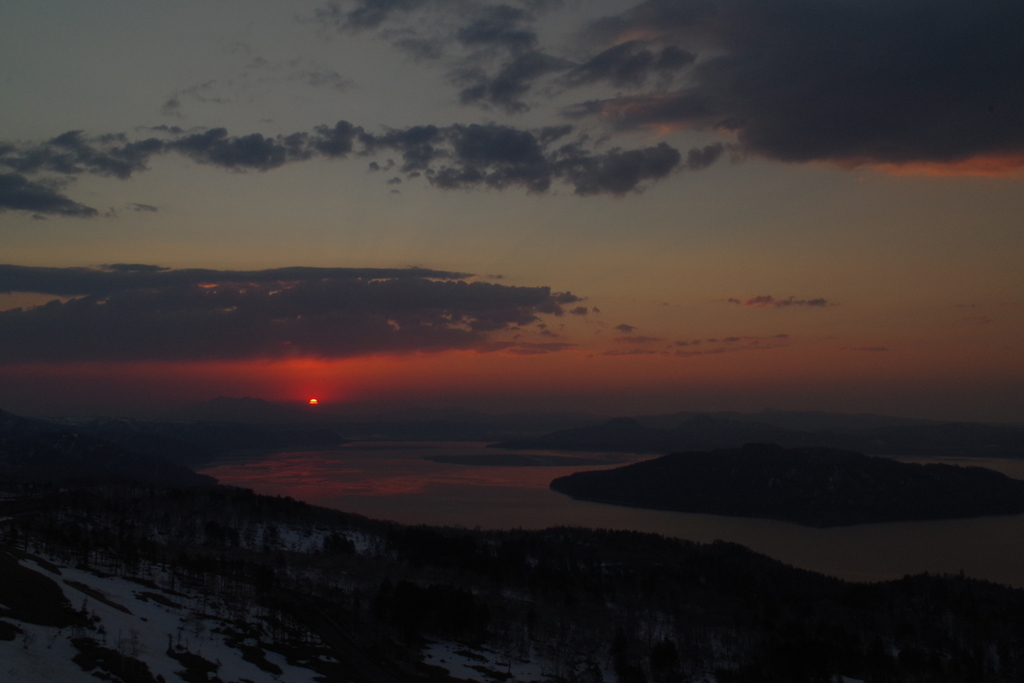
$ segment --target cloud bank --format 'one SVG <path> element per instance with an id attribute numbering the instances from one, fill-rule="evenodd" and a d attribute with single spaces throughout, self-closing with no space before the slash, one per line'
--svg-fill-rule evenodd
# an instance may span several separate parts
<path id="1" fill-rule="evenodd" d="M 579 102 L 564 109 L 567 116 L 600 120 L 619 130 L 643 127 L 696 129 L 717 132 L 735 141 L 744 152 L 786 162 L 826 161 L 845 166 L 872 164 L 888 167 L 945 167 L 959 173 L 1020 169 L 1024 159 L 1024 4 L 1010 0 L 773 0 L 646 0 L 590 22 L 566 36 L 565 26 L 572 18 L 566 3 L 513 0 L 495 6 L 472 0 L 332 0 L 316 14 L 321 25 L 346 33 L 372 32 L 401 50 L 418 50 L 418 60 L 443 64 L 463 103 L 513 113 L 544 105 L 582 87 L 607 86 L 609 96 Z M 557 10 L 561 38 L 541 38 L 544 18 Z"/>
<path id="2" fill-rule="evenodd" d="M 771 295 L 757 295 L 744 300 L 733 298 L 726 299 L 727 303 L 750 307 L 766 308 L 767 307 L 782 308 L 794 306 L 821 307 L 835 306 L 836 305 L 821 297 L 809 299 L 798 299 L 793 296 L 778 299 Z"/>
<path id="3" fill-rule="evenodd" d="M 39 307 L 0 312 L 0 363 L 161 360 L 159 361 L 269 359 L 301 357 L 340 358 L 372 354 L 463 349 L 485 351 L 508 349 L 517 353 L 554 352 L 567 346 L 526 348 L 494 339 L 497 332 L 538 321 L 541 315 L 563 315 L 563 306 L 580 301 L 571 293 L 554 293 L 547 287 L 519 287 L 464 280 L 466 274 L 416 268 L 400 269 L 290 268 L 256 271 L 174 270 L 142 264 L 114 264 L 100 268 L 44 268 L 0 265 L 0 291 L 32 292 L 76 297 L 62 304 L 58 299 Z"/>
<path id="4" fill-rule="evenodd" d="M 829 161 L 844 165 L 930 163 L 940 165 L 975 159 L 1001 159 L 1008 168 L 1024 165 L 1024 13 L 1022 3 L 994 0 L 966 3 L 956 0 L 898 0 L 850 2 L 846 0 L 646 0 L 619 14 L 593 22 L 587 29 L 592 42 L 615 44 L 633 35 L 673 43 L 699 53 L 684 87 L 666 91 L 624 95 L 582 103 L 573 110 L 579 115 L 597 115 L 621 128 L 652 126 L 714 130 L 733 136 L 745 151 L 785 162 Z"/>
<path id="5" fill-rule="evenodd" d="M 54 183 L 31 181 L 27 176 L 43 173 L 68 179 L 83 174 L 126 179 L 146 170 L 153 157 L 174 152 L 197 162 L 234 171 L 269 171 L 290 163 L 317 158 L 344 159 L 352 156 L 367 157 L 386 152 L 400 153 L 407 178 L 425 177 L 429 184 L 440 189 L 494 188 L 520 187 L 532 192 L 546 192 L 557 182 L 569 185 L 578 196 L 640 192 L 647 183 L 661 179 L 680 168 L 696 170 L 712 163 L 720 153 L 715 146 L 690 150 L 684 163 L 682 153 L 663 142 L 641 149 L 595 151 L 583 135 L 571 140 L 573 125 L 560 125 L 531 130 L 496 124 L 421 126 L 371 133 L 344 120 L 330 126 L 316 126 L 313 131 L 266 137 L 258 133 L 234 136 L 222 127 L 187 133 L 176 127 L 159 127 L 159 136 L 131 141 L 125 133 L 88 137 L 81 131 L 70 131 L 44 142 L 26 144 L 0 143 L 0 169 L 5 167 L 13 172 L 0 174 L 0 208 L 83 217 L 98 215 L 96 210 L 78 203 L 63 195 Z M 372 161 L 371 170 L 388 169 Z"/>
<path id="6" fill-rule="evenodd" d="M 163 126 L 141 140 L 124 133 L 90 135 L 74 129 L 42 142 L 0 142 L 0 209 L 87 218 L 99 212 L 67 196 L 64 185 L 81 173 L 124 179 L 146 170 L 153 157 L 171 153 L 232 171 L 266 171 L 315 158 L 343 159 L 397 153 L 404 176 L 391 176 L 393 185 L 420 177 L 438 190 L 516 187 L 539 194 L 563 185 L 579 196 L 629 194 L 679 171 L 699 171 L 715 163 L 729 150 L 734 158 L 752 155 L 787 163 L 828 163 L 847 168 L 868 164 L 894 173 L 999 174 L 1024 172 L 1024 4 L 1011 0 L 674 0 L 644 0 L 615 14 L 588 20 L 577 19 L 578 6 L 557 0 L 511 0 L 498 4 L 469 0 L 332 0 L 315 11 L 312 19 L 320 29 L 377 38 L 443 74 L 439 96 L 510 118 L 532 109 L 546 125 L 529 128 L 497 122 L 416 125 L 396 130 L 341 121 L 286 135 L 234 134 L 222 127 L 191 130 Z M 681 150 L 662 140 L 632 150 L 614 146 L 617 136 L 640 128 L 663 135 L 682 130 L 700 132 L 701 146 Z M 321 69 L 308 76 L 318 83 L 340 85 L 339 74 Z M 173 96 L 164 106 L 175 110 L 179 103 Z M 370 168 L 391 168 L 374 160 Z"/>

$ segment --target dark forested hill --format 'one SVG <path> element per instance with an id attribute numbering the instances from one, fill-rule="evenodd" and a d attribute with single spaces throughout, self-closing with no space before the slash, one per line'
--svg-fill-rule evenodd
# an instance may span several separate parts
<path id="1" fill-rule="evenodd" d="M 89 434 L 120 445 L 138 453 L 159 457 L 191 467 L 210 461 L 220 454 L 242 451 L 263 451 L 293 449 L 333 449 L 346 442 L 335 430 L 316 426 L 265 423 L 260 425 L 226 422 L 180 421 L 156 421 L 110 418 L 96 418 L 90 420 L 61 423 L 80 432 Z"/>
<path id="2" fill-rule="evenodd" d="M 172 463 L 160 457 L 137 453 L 120 445 L 78 430 L 60 426 L 48 421 L 22 418 L 0 410 L 0 482 L 42 483 L 75 480 L 91 480 L 100 481 L 131 480 L 181 486 L 211 486 L 215 484 L 214 478 L 198 474 L 183 466 Z"/>
<path id="3" fill-rule="evenodd" d="M 741 448 L 706 452 L 677 453 L 611 470 L 582 472 L 552 480 L 551 488 L 574 498 L 646 508 L 777 519 L 817 527 L 876 522 L 951 518 L 1024 512 L 1024 483 L 986 468 L 911 464 L 845 451 L 811 447 L 786 449 L 773 444 L 748 444 Z"/>
<path id="4" fill-rule="evenodd" d="M 110 681 L 230 681 L 311 680 L 353 683 L 453 683 L 453 678 L 510 683 L 544 680 L 567 683 L 820 682 L 846 678 L 870 682 L 1000 683 L 1024 678 L 1024 591 L 962 577 L 919 576 L 871 584 L 854 584 L 788 566 L 729 543 L 700 544 L 634 532 L 556 528 L 540 531 L 486 531 L 402 526 L 243 491 L 107 485 L 82 487 L 9 486 L 0 499 L 0 675 L 17 668 L 15 680 L 31 683 L 81 679 L 83 670 Z M 68 675 L 47 678 L 31 672 L 64 656 Z"/>

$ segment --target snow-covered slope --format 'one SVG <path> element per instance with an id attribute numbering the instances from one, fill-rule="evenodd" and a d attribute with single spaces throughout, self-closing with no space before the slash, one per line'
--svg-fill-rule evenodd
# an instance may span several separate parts
<path id="1" fill-rule="evenodd" d="M 276 682 L 299 683 L 347 680 L 346 665 L 331 655 L 332 649 L 313 633 L 294 624 L 282 624 L 277 616 L 238 593 L 243 587 L 226 582 L 212 590 L 198 590 L 170 569 L 151 563 L 140 564 L 134 577 L 115 576 L 99 570 L 58 565 L 41 555 L 9 548 L 0 551 L 0 580 L 7 580 L 0 593 L 12 606 L 0 603 L 0 683 L 94 683 L 98 679 L 121 683 L 271 683 Z M 445 641 L 428 643 L 421 653 L 435 680 L 454 679 L 492 683 L 528 683 L 562 678 L 579 663 L 556 662 L 527 646 L 524 652 L 498 652 L 479 646 Z M 283 526 L 274 535 L 279 546 L 302 551 L 323 542 L 315 530 Z M 11 592 L 14 585 L 28 586 L 33 595 L 24 604 Z M 613 675 L 604 670 L 602 678 L 607 681 Z M 356 539 L 358 548 L 367 540 Z"/>
<path id="2" fill-rule="evenodd" d="M 22 558 L 18 566 L 46 577 L 59 588 L 81 623 L 61 627 L 31 623 L 31 616 L 0 609 L 0 616 L 16 629 L 12 640 L 0 640 L 0 681 L 39 683 L 108 680 L 186 682 L 201 680 L 261 683 L 277 681 L 312 683 L 318 674 L 313 663 L 331 664 L 330 658 L 321 659 L 314 654 L 323 647 L 311 633 L 302 659 L 296 659 L 294 646 L 274 648 L 271 627 L 256 609 L 240 613 L 237 605 L 229 606 L 217 597 L 163 587 L 173 582 L 173 578 L 154 566 L 147 569 L 152 580 L 132 580 L 77 568 L 55 566 L 41 559 Z"/>

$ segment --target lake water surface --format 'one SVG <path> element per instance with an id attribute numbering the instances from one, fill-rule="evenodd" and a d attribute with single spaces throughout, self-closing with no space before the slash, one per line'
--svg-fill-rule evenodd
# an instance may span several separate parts
<path id="1" fill-rule="evenodd" d="M 738 543 L 790 564 L 853 580 L 883 580 L 916 573 L 958 573 L 1024 588 L 1024 515 L 918 522 L 904 522 L 818 529 L 769 520 L 637 509 L 575 500 L 548 489 L 551 479 L 577 471 L 609 468 L 652 456 L 541 451 L 518 452 L 527 455 L 574 456 L 587 459 L 579 465 L 517 467 L 435 462 L 427 457 L 500 456 L 517 452 L 486 448 L 480 443 L 361 442 L 330 451 L 282 452 L 263 456 L 220 460 L 201 471 L 227 484 L 249 488 L 261 494 L 288 496 L 314 504 L 407 524 L 449 525 L 488 529 L 536 529 L 561 525 L 644 531 L 703 542 L 719 539 Z M 1024 480 L 1024 461 L 997 459 L 938 459 L 900 458 L 906 461 L 986 466 Z M 595 458 L 607 460 L 608 465 L 590 465 Z"/>

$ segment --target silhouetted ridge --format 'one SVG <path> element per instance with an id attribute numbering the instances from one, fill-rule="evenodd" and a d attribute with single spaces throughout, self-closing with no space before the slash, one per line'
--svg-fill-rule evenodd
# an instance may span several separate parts
<path id="1" fill-rule="evenodd" d="M 671 429 L 646 427 L 638 419 L 622 417 L 610 419 L 598 425 L 557 431 L 543 436 L 508 440 L 495 445 L 502 448 L 519 448 L 660 453 L 683 450 L 694 450 L 721 447 L 737 447 L 749 441 L 785 441 L 803 445 L 811 443 L 811 435 L 780 430 L 768 425 L 730 421 L 707 415 L 696 415 L 686 419 Z"/>
<path id="2" fill-rule="evenodd" d="M 175 420 L 230 422 L 256 424 L 281 424 L 307 421 L 314 415 L 307 411 L 301 412 L 294 407 L 277 404 L 259 398 L 245 397 L 222 397 L 212 398 L 205 402 L 181 408 L 170 413 L 168 417 Z"/>
<path id="3" fill-rule="evenodd" d="M 551 481 L 552 489 L 579 499 L 646 508 L 777 519 L 815 527 L 825 527 L 863 523 L 967 517 L 1024 512 L 1024 483 L 992 470 L 976 467 L 909 464 L 852 452 L 821 448 L 785 449 L 778 445 L 750 443 L 736 449 L 674 454 L 610 470 L 577 473 Z"/>
<path id="4" fill-rule="evenodd" d="M 752 414 L 726 412 L 709 414 L 685 413 L 609 420 L 599 425 L 556 431 L 536 437 L 510 439 L 495 445 L 502 448 L 659 453 L 735 448 L 751 442 L 780 444 L 785 447 L 817 447 L 848 450 L 877 455 L 916 455 L 924 457 L 1024 457 L 1024 430 L 1021 426 L 974 423 L 947 423 L 869 415 L 850 415 L 816 412 L 765 411 Z"/>
<path id="5" fill-rule="evenodd" d="M 213 478 L 198 474 L 183 466 L 170 463 L 162 458 L 136 453 L 119 445 L 76 429 L 64 427 L 47 421 L 24 418 L 0 411 L 0 483 L 37 483 L 90 480 L 101 481 L 139 481 L 179 486 L 213 486 L 216 482 Z"/>

